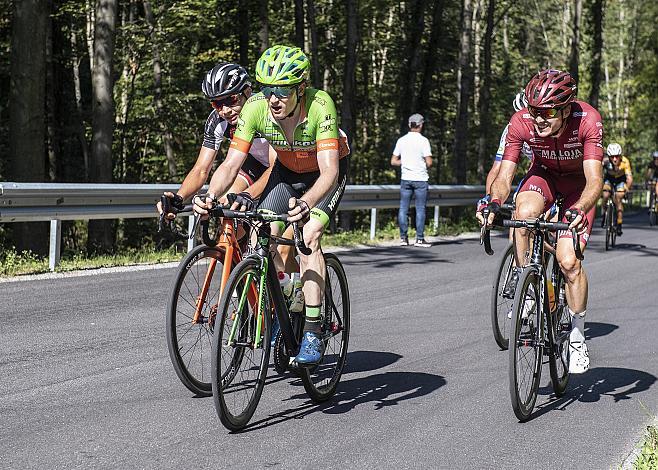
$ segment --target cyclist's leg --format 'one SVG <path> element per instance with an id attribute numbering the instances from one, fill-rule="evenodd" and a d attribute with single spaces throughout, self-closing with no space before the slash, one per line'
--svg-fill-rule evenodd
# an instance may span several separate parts
<path id="1" fill-rule="evenodd" d="M 311 250 L 311 254 L 307 255 L 300 254 L 300 260 L 304 295 L 306 303 L 305 322 L 303 339 L 296 362 L 303 365 L 313 365 L 319 363 L 322 357 L 324 345 L 320 338 L 322 324 L 321 313 L 321 305 L 324 297 L 325 281 L 325 262 L 320 243 L 323 234 L 330 221 L 334 217 L 345 189 L 349 164 L 348 158 L 342 158 L 339 164 L 339 172 L 337 184 L 311 211 L 310 219 L 304 226 L 303 230 L 304 242 Z"/>
<path id="2" fill-rule="evenodd" d="M 538 167 L 532 167 L 528 173 L 520 189 L 516 199 L 515 218 L 520 219 L 535 218 L 550 208 L 554 201 L 556 193 L 544 170 Z M 515 256 L 517 266 L 526 266 L 525 254 L 529 249 L 529 231 L 526 229 L 515 229 Z"/>
<path id="3" fill-rule="evenodd" d="M 292 188 L 291 184 L 285 181 L 281 173 L 281 164 L 276 162 L 267 184 L 261 196 L 257 211 L 259 211 L 277 214 L 282 214 L 287 213 L 289 209 L 288 202 L 291 197 L 300 197 L 299 193 Z M 278 272 L 285 272 L 285 263 L 278 250 L 273 253 L 274 263 Z M 273 235 L 280 236 L 284 233 L 285 225 L 283 222 L 273 222 L 271 225 L 271 232 Z"/>
<path id="4" fill-rule="evenodd" d="M 617 212 L 617 224 L 621 226 L 623 219 L 623 199 L 625 195 L 626 190 L 625 183 L 621 182 L 615 186 L 615 191 L 614 200 Z"/>
<path id="5" fill-rule="evenodd" d="M 589 358 L 587 348 L 585 344 L 584 328 L 588 294 L 588 280 L 581 261 L 576 258 L 573 243 L 571 231 L 559 231 L 556 254 L 556 258 L 563 273 L 564 273 L 567 302 L 572 323 L 572 330 L 570 336 L 571 343 L 570 348 L 571 355 L 570 366 L 570 373 L 582 373 L 589 369 Z M 565 195 L 565 207 L 569 208 L 578 201 L 585 185 L 584 177 L 581 181 L 568 181 L 561 192 Z M 588 225 L 587 229 L 579 234 L 580 251 L 584 251 L 591 232 L 595 209 L 591 208 L 586 214 Z M 564 217 L 563 222 L 568 221 Z"/>

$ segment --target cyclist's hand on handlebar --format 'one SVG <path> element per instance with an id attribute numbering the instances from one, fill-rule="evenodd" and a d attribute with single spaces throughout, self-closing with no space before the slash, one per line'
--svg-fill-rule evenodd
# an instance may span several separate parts
<path id="1" fill-rule="evenodd" d="M 288 222 L 293 222 L 306 221 L 310 216 L 310 208 L 307 202 L 301 199 L 291 198 L 289 200 L 289 206 L 290 210 L 288 212 L 289 217 Z"/>
<path id="2" fill-rule="evenodd" d="M 165 218 L 169 220 L 173 220 L 178 212 L 182 210 L 184 206 L 183 202 L 183 198 L 179 195 L 171 192 L 164 192 L 163 195 L 165 197 L 169 200 L 167 213 L 165 214 Z M 163 206 L 162 201 L 158 201 L 156 205 L 159 214 L 162 216 L 164 210 Z"/>
<path id="3" fill-rule="evenodd" d="M 586 214 L 582 209 L 576 207 L 572 207 L 565 211 L 565 216 L 570 222 L 569 228 L 573 229 L 575 228 L 579 234 L 583 233 L 587 228 L 589 224 Z"/>
<path id="4" fill-rule="evenodd" d="M 243 191 L 236 195 L 235 200 L 231 206 L 232 210 L 246 211 L 250 211 L 254 209 L 256 204 L 254 199 L 249 192 Z"/>
<path id="5" fill-rule="evenodd" d="M 487 216 L 486 227 L 492 227 L 496 214 L 500 211 L 501 205 L 499 200 L 493 200 L 487 203 L 479 204 L 478 205 L 479 210 L 476 213 L 476 217 L 481 226 L 485 226 L 485 212 Z M 483 200 L 479 201 L 482 202 Z"/>
<path id="6" fill-rule="evenodd" d="M 212 208 L 214 203 L 216 202 L 215 196 L 211 194 L 208 194 L 203 197 L 199 195 L 194 196 L 193 201 L 193 207 L 195 214 L 201 216 L 203 220 L 208 217 L 208 210 Z"/>

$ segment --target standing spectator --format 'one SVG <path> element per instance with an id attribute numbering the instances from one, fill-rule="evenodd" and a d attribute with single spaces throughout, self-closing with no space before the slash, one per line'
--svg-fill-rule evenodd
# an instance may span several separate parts
<path id="1" fill-rule="evenodd" d="M 431 147 L 428 139 L 421 134 L 423 127 L 424 117 L 419 114 L 414 114 L 409 117 L 408 123 L 410 131 L 405 135 L 398 139 L 391 160 L 391 166 L 401 166 L 400 203 L 398 218 L 400 229 L 400 246 L 408 246 L 408 225 L 407 216 L 412 196 L 415 196 L 416 216 L 416 229 L 417 233 L 415 246 L 428 247 L 432 245 L 424 240 L 424 230 L 427 194 L 428 188 L 428 169 L 432 164 Z"/>

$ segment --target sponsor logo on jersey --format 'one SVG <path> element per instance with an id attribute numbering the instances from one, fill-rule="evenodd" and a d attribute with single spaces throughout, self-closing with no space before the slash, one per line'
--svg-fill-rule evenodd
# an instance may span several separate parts
<path id="1" fill-rule="evenodd" d="M 578 135 L 579 131 L 580 130 L 576 129 L 572 131 L 572 135 Z"/>
<path id="2" fill-rule="evenodd" d="M 538 186 L 533 184 L 529 184 L 528 186 L 528 190 L 537 192 L 543 196 L 544 196 L 544 194 L 542 188 Z"/>
<path id="3" fill-rule="evenodd" d="M 575 112 L 571 114 L 575 117 L 586 117 L 588 113 L 583 111 L 579 112 Z"/>
<path id="4" fill-rule="evenodd" d="M 324 121 L 323 121 L 318 124 L 322 131 L 322 132 L 326 132 L 330 130 L 331 130 L 332 127 L 336 125 L 336 119 L 331 117 L 332 116 L 326 116 Z"/>
<path id="5" fill-rule="evenodd" d="M 336 148 L 336 146 L 335 142 L 319 142 L 318 147 L 318 149 L 319 151 L 324 150 L 331 150 Z"/>
<path id="6" fill-rule="evenodd" d="M 582 144 L 579 142 L 575 142 L 577 143 L 570 143 L 564 144 L 564 148 L 571 148 L 578 147 L 582 147 Z"/>
<path id="7" fill-rule="evenodd" d="M 596 124 L 596 127 L 603 127 L 602 123 L 597 121 L 595 124 Z"/>
<path id="8" fill-rule="evenodd" d="M 544 140 L 541 138 L 536 138 L 534 137 L 530 139 L 530 143 L 540 143 Z"/>
<path id="9" fill-rule="evenodd" d="M 340 197 L 344 190 L 344 188 L 346 184 L 346 176 L 344 176 L 340 183 L 338 188 L 337 190 L 330 201 L 328 205 L 329 211 L 333 211 L 335 205 L 338 201 Z"/>
<path id="10" fill-rule="evenodd" d="M 573 160 L 582 158 L 583 154 L 580 149 L 566 150 L 544 150 L 544 148 L 541 152 L 541 158 L 549 160 Z"/>
<path id="11" fill-rule="evenodd" d="M 570 137 L 568 140 L 568 142 L 573 142 L 578 141 L 578 137 L 576 136 L 574 137 Z"/>

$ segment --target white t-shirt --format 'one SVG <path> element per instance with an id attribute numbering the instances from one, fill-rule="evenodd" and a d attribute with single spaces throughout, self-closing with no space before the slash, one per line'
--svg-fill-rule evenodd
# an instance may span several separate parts
<path id="1" fill-rule="evenodd" d="M 398 139 L 392 155 L 401 157 L 401 179 L 412 181 L 428 181 L 429 178 L 425 161 L 425 157 L 431 157 L 430 141 L 419 132 L 410 132 Z"/>

